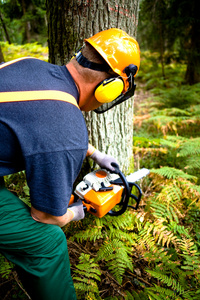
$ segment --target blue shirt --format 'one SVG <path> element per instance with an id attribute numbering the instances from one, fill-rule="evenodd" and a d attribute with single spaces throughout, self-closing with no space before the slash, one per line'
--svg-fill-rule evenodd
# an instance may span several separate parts
<path id="1" fill-rule="evenodd" d="M 31 101 L 23 101 L 16 102 L 0 103 L 0 176 L 11 174 L 22 170 L 26 170 L 27 182 L 30 189 L 31 204 L 37 209 L 51 214 L 57 216 L 61 216 L 66 213 L 74 182 L 79 173 L 88 148 L 88 135 L 84 119 L 80 110 L 74 105 L 63 101 L 55 100 L 38 100 Z M 9 92 L 38 91 L 55 90 L 64 92 L 71 95 L 78 101 L 78 92 L 73 79 L 65 66 L 57 66 L 35 59 L 22 59 L 7 65 L 0 70 L 0 92 Z"/>

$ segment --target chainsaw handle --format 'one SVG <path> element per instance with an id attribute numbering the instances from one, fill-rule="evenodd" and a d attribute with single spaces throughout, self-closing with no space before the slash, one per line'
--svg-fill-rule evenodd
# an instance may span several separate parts
<path id="1" fill-rule="evenodd" d="M 122 208 L 118 211 L 114 211 L 110 210 L 107 214 L 113 216 L 118 216 L 124 213 L 126 210 L 127 209 L 130 195 L 130 192 L 129 185 L 124 174 L 120 171 L 118 164 L 114 163 L 111 163 L 112 167 L 116 170 L 112 171 L 112 173 L 118 174 L 121 179 L 123 183 L 124 188 L 123 195 L 124 195 L 122 201 L 121 199 L 120 205 L 122 205 Z"/>

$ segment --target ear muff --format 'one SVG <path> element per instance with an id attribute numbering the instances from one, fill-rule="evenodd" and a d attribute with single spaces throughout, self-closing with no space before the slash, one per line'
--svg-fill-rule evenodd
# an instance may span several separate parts
<path id="1" fill-rule="evenodd" d="M 97 101 L 101 103 L 107 103 L 111 102 L 117 98 L 122 92 L 124 88 L 124 84 L 122 78 L 118 77 L 114 78 L 110 78 L 106 79 L 99 83 L 99 84 L 96 88 L 94 94 Z"/>

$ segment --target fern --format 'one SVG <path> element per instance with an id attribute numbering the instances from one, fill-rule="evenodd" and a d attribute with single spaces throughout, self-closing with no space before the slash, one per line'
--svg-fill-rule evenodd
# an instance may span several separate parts
<path id="1" fill-rule="evenodd" d="M 5 277 L 7 280 L 8 278 L 12 272 L 13 266 L 14 266 L 13 263 L 7 261 L 4 256 L 0 253 L 0 273 L 3 279 Z"/>
<path id="2" fill-rule="evenodd" d="M 147 270 L 148 273 L 155 278 L 161 282 L 169 287 L 171 287 L 175 292 L 180 294 L 184 292 L 184 288 L 181 286 L 179 282 L 170 276 L 163 274 L 163 273 L 150 270 Z"/>
<path id="3" fill-rule="evenodd" d="M 104 260 L 105 260 L 106 264 L 106 265 L 117 281 L 121 284 L 123 279 L 123 273 L 124 275 L 126 269 L 133 271 L 133 266 L 131 256 L 130 257 L 131 252 L 131 248 L 125 245 L 123 242 L 116 239 L 111 239 L 113 240 L 105 241 L 104 243 L 101 247 L 97 253 L 97 257 L 96 257 L 95 261 Z"/>
<path id="4" fill-rule="evenodd" d="M 177 294 L 173 291 L 169 289 L 161 287 L 155 284 L 154 287 L 146 288 L 145 290 L 146 292 L 154 297 L 157 295 L 159 295 L 159 298 L 162 299 L 175 299 L 175 294 Z"/>
<path id="5" fill-rule="evenodd" d="M 99 292 L 97 284 L 97 281 L 100 281 L 101 279 L 100 277 L 101 273 L 99 269 L 99 265 L 94 262 L 94 258 L 92 260 L 88 254 L 84 254 L 82 253 L 79 258 L 79 263 L 76 267 L 76 270 L 73 272 L 78 275 L 73 277 L 75 289 L 76 289 L 78 299 L 87 299 L 91 299 L 95 300 L 96 299 L 100 299 L 99 296 Z"/>
<path id="6" fill-rule="evenodd" d="M 73 239 L 76 239 L 81 242 L 84 240 L 96 241 L 96 240 L 107 237 L 108 233 L 111 235 L 116 236 L 120 234 L 117 234 L 117 228 L 118 230 L 121 228 L 125 228 L 129 227 L 131 230 L 134 226 L 134 224 L 138 222 L 138 220 L 136 216 L 138 214 L 131 214 L 127 212 L 122 215 L 117 217 L 118 218 L 114 218 L 108 215 L 103 217 L 104 218 L 96 218 L 93 220 L 93 224 L 88 224 L 88 228 L 87 228 L 83 231 L 77 233 L 73 235 Z M 131 237 L 127 234 L 125 233 L 121 235 L 122 240 L 123 239 L 132 241 Z"/>
<path id="7" fill-rule="evenodd" d="M 85 240 L 96 241 L 98 239 L 103 238 L 103 218 L 101 219 L 97 218 L 93 220 L 93 223 L 91 227 L 91 223 L 83 232 L 83 230 L 73 235 L 72 239 L 76 239 L 80 242 L 83 242 Z"/>
<path id="8" fill-rule="evenodd" d="M 190 237 L 189 233 L 187 228 L 186 228 L 182 225 L 180 225 L 177 223 L 171 220 L 171 221 L 168 225 L 168 229 L 178 236 L 178 237 L 182 236 L 182 237 L 184 236 L 188 238 Z"/>
<path id="9" fill-rule="evenodd" d="M 192 180 L 194 181 L 197 180 L 197 177 L 190 175 L 185 173 L 181 170 L 169 167 L 166 166 L 159 169 L 151 169 L 151 172 L 154 173 L 158 174 L 158 175 L 167 177 L 169 179 L 175 179 L 180 178 Z"/>
<path id="10" fill-rule="evenodd" d="M 187 162 L 187 169 L 189 170 L 198 169 L 196 170 L 200 169 L 200 155 L 198 156 L 187 158 L 186 164 Z"/>
<path id="11" fill-rule="evenodd" d="M 126 294 L 125 299 L 126 300 L 147 300 L 149 299 L 146 293 L 145 293 L 141 291 L 137 293 L 138 292 L 134 291 L 128 292 L 130 291 L 125 291 Z"/>
<path id="12" fill-rule="evenodd" d="M 178 243 L 180 250 L 182 250 L 182 254 L 181 254 L 184 258 L 183 262 L 184 266 L 181 266 L 182 269 L 187 270 L 199 270 L 200 264 L 200 254 L 197 249 L 197 247 L 194 242 L 191 238 L 181 238 Z"/>
<path id="13" fill-rule="evenodd" d="M 187 108 L 187 111 L 191 112 L 192 114 L 197 116 L 197 118 L 200 114 L 200 104 L 196 105 L 192 105 Z"/>
<path id="14" fill-rule="evenodd" d="M 200 138 L 195 138 L 191 139 L 187 141 L 183 144 L 182 145 L 180 148 L 179 155 L 181 157 L 188 157 L 186 156 L 190 155 L 188 156 L 195 155 L 193 156 L 200 155 Z"/>

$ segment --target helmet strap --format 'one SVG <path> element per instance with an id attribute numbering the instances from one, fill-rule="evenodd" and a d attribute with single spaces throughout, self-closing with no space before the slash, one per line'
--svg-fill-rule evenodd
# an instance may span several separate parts
<path id="1" fill-rule="evenodd" d="M 99 64 L 94 62 L 89 61 L 81 52 L 80 50 L 76 55 L 76 59 L 79 64 L 84 67 L 87 68 L 97 71 L 106 72 L 108 72 L 110 69 L 109 65 L 107 63 L 103 64 Z"/>

